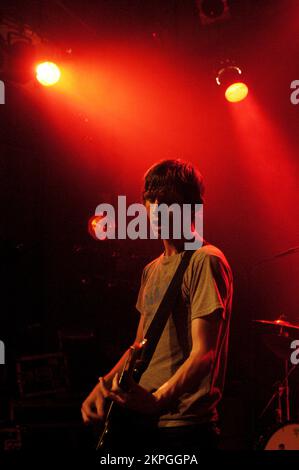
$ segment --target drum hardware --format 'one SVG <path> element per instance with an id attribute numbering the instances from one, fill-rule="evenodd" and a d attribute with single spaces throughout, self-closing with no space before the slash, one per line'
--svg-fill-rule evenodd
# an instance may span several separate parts
<path id="1" fill-rule="evenodd" d="M 277 327 L 280 331 L 281 334 L 284 330 L 286 328 L 294 330 L 299 330 L 299 325 L 295 325 L 283 319 L 286 318 L 285 315 L 280 315 L 280 317 L 276 320 L 253 320 L 253 322 L 263 325 L 269 325 Z"/>
<path id="2" fill-rule="evenodd" d="M 285 364 L 285 375 L 284 379 L 280 382 L 276 382 L 276 388 L 273 394 L 258 418 L 261 419 L 274 400 L 277 398 L 276 418 L 276 423 L 282 423 L 286 421 L 290 421 L 290 413 L 289 390 L 289 378 L 292 373 L 296 368 L 295 364 L 294 366 L 288 370 L 288 362 L 286 359 Z M 283 395 L 285 398 L 285 418 L 284 420 L 282 403 Z"/>
<path id="3" fill-rule="evenodd" d="M 264 330 L 271 330 L 262 334 L 262 339 L 267 346 L 276 356 L 284 361 L 284 377 L 282 381 L 276 382 L 274 392 L 270 399 L 260 414 L 259 419 L 261 419 L 272 403 L 277 399 L 277 406 L 275 413 L 276 423 L 279 427 L 266 442 L 264 436 L 260 437 L 259 442 L 265 442 L 263 450 L 299 450 L 299 424 L 290 422 L 291 418 L 290 413 L 289 382 L 289 378 L 297 366 L 295 364 L 289 369 L 291 335 L 299 331 L 299 326 L 286 321 L 285 317 L 281 316 L 276 320 L 272 321 L 266 320 L 253 320 L 256 325 L 261 325 Z"/>

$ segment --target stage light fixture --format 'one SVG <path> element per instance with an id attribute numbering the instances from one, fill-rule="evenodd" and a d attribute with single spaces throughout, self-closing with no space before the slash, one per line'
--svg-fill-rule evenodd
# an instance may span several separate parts
<path id="1" fill-rule="evenodd" d="M 247 96 L 249 91 L 247 86 L 245 82 L 241 79 L 242 71 L 239 67 L 227 60 L 221 67 L 218 71 L 216 78 L 216 82 L 218 86 L 222 87 L 225 91 L 224 92 L 225 97 L 228 101 L 232 103 L 236 103 L 244 100 Z"/>
<path id="2" fill-rule="evenodd" d="M 201 24 L 205 26 L 211 24 L 228 20 L 230 17 L 229 5 L 227 0 L 196 0 L 197 7 Z"/>
<path id="3" fill-rule="evenodd" d="M 108 239 L 107 232 L 115 231 L 116 230 L 116 226 L 115 222 L 107 220 L 105 216 L 101 215 L 94 215 L 89 219 L 88 224 L 88 231 L 91 236 L 96 240 L 100 240 L 103 241 Z M 100 226 L 98 231 L 98 225 Z"/>
<path id="4" fill-rule="evenodd" d="M 33 66 L 35 58 L 35 48 L 27 41 L 23 40 L 19 40 L 11 44 L 0 44 L 1 55 L 0 62 L 1 77 L 2 75 L 5 81 L 9 81 L 20 84 L 25 84 L 32 79 L 34 68 Z"/>
<path id="5" fill-rule="evenodd" d="M 30 25 L 23 23 L 9 16 L 4 13 L 0 19 L 0 67 L 1 79 L 3 76 L 4 81 L 25 85 L 32 80 L 36 80 L 44 86 L 50 86 L 56 84 L 60 78 L 61 73 L 57 65 L 52 61 L 58 59 L 60 63 L 64 53 L 70 56 L 71 50 L 62 51 L 52 45 L 32 29 Z"/>
<path id="6" fill-rule="evenodd" d="M 201 3 L 201 7 L 203 12 L 207 17 L 212 18 L 218 17 L 222 15 L 224 11 L 225 6 L 223 1 L 221 0 L 203 0 Z"/>
<path id="7" fill-rule="evenodd" d="M 36 67 L 36 78 L 40 84 L 41 83 L 44 86 L 52 86 L 56 84 L 59 80 L 61 75 L 61 73 L 59 68 L 55 63 L 47 61 L 45 62 L 39 63 Z"/>
<path id="8" fill-rule="evenodd" d="M 97 224 L 101 219 L 101 217 L 95 215 L 91 217 L 88 222 L 88 231 L 91 236 L 96 240 L 97 240 L 96 234 L 96 230 Z"/>

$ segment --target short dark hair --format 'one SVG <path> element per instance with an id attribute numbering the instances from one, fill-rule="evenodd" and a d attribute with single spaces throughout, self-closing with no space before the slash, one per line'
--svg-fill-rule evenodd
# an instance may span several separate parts
<path id="1" fill-rule="evenodd" d="M 153 201 L 160 196 L 168 198 L 169 202 L 172 203 L 178 202 L 192 204 L 202 204 L 204 201 L 204 189 L 203 178 L 200 172 L 190 163 L 183 161 L 180 159 L 167 159 L 159 162 L 150 167 L 144 175 L 144 187 L 142 195 L 143 201 L 148 200 Z"/>

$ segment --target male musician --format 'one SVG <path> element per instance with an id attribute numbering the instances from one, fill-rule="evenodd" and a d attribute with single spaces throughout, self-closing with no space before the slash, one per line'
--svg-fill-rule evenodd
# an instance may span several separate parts
<path id="1" fill-rule="evenodd" d="M 202 246 L 195 251 L 184 274 L 178 296 L 148 367 L 144 373 L 139 384 L 133 384 L 126 393 L 118 385 L 119 374 L 127 356 L 127 352 L 107 375 L 100 380 L 82 405 L 82 414 L 84 422 L 104 419 L 107 399 L 144 415 L 144 421 L 153 419 L 156 423 L 155 431 L 141 436 L 137 450 L 155 448 L 177 454 L 194 450 L 215 448 L 219 432 L 217 407 L 222 395 L 226 365 L 232 296 L 232 274 L 228 263 L 221 250 L 204 241 Z M 178 160 L 164 160 L 152 166 L 145 175 L 144 182 L 143 200 L 148 212 L 151 204 L 167 204 L 169 208 L 173 203 L 194 205 L 203 203 L 203 183 L 201 175 L 191 164 Z M 144 268 L 136 306 L 141 316 L 135 341 L 141 342 L 151 321 L 184 254 L 184 239 L 169 238 L 163 240 L 164 252 Z M 126 448 L 127 442 L 124 435 L 120 439 L 123 444 L 122 448 Z M 191 231 L 194 231 L 194 220 L 195 215 L 193 210 Z"/>

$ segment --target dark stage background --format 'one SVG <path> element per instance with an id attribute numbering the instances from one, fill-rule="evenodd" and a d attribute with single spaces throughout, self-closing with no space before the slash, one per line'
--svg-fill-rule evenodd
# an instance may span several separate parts
<path id="1" fill-rule="evenodd" d="M 134 307 L 141 273 L 145 264 L 161 252 L 161 245 L 155 241 L 96 241 L 88 234 L 88 221 L 100 202 L 115 202 L 117 195 L 127 195 L 128 202 L 139 202 L 143 174 L 150 165 L 162 158 L 179 157 L 193 162 L 204 175 L 206 187 L 204 237 L 223 250 L 234 271 L 235 289 L 227 380 L 221 411 L 223 431 L 222 447 L 230 449 L 252 449 L 257 439 L 275 422 L 273 406 L 261 420 L 258 416 L 273 392 L 273 384 L 282 378 L 283 362 L 265 347 L 251 320 L 260 318 L 273 320 L 283 314 L 293 323 L 298 323 L 298 251 L 281 257 L 274 256 L 298 245 L 298 129 L 299 107 L 290 103 L 290 83 L 298 78 L 299 23 L 299 3 L 294 1 L 228 1 L 230 18 L 206 26 L 200 22 L 195 0 L 140 1 L 136 0 L 86 1 L 2 1 L 0 12 L 24 23 L 48 41 L 61 63 L 62 79 L 54 88 L 44 88 L 31 81 L 22 84 L 6 81 L 6 103 L 1 108 L 1 266 L 2 278 L 0 339 L 5 343 L 6 365 L 0 366 L 1 388 L 0 425 L 18 442 L 14 430 L 21 429 L 22 446 L 33 447 L 39 438 L 42 445 L 77 447 L 81 441 L 80 403 L 99 376 L 109 368 L 133 339 L 138 316 Z M 214 82 L 218 61 L 232 56 L 243 68 L 249 88 L 249 98 L 236 105 L 227 103 Z M 292 419 L 299 421 L 299 373 L 295 370 L 290 378 Z M 49 378 L 51 366 L 57 375 L 56 380 Z"/>

